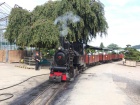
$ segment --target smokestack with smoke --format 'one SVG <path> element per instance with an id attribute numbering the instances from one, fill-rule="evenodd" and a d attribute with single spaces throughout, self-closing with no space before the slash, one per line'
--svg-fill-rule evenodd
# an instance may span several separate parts
<path id="1" fill-rule="evenodd" d="M 66 12 L 64 15 L 60 16 L 59 17 L 55 19 L 54 24 L 56 24 L 54 25 L 59 24 L 60 34 L 60 36 L 64 37 L 65 36 L 68 34 L 68 28 L 67 24 L 68 26 L 68 21 L 72 23 L 75 23 L 80 21 L 80 17 L 76 15 L 75 15 L 71 12 Z"/>
<path id="2" fill-rule="evenodd" d="M 64 15 L 60 16 L 59 17 L 55 19 L 54 23 L 55 25 L 59 25 L 60 33 L 60 42 L 62 47 L 63 47 L 64 37 L 67 36 L 68 32 L 68 22 L 75 23 L 80 21 L 80 17 L 76 15 L 75 15 L 71 12 L 66 12 Z"/>

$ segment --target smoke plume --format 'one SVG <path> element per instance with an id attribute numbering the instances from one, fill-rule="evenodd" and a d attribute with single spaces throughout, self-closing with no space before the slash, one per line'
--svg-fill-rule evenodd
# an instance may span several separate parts
<path id="1" fill-rule="evenodd" d="M 65 36 L 68 34 L 68 22 L 73 23 L 79 22 L 80 21 L 80 17 L 76 15 L 75 15 L 71 12 L 66 12 L 64 15 L 60 16 L 59 17 L 55 19 L 54 23 L 55 25 L 59 25 L 60 32 L 60 36 L 64 37 Z"/>

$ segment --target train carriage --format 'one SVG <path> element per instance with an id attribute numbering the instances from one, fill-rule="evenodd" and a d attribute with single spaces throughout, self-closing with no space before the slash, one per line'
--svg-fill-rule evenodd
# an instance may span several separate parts
<path id="1" fill-rule="evenodd" d="M 96 65 L 99 61 L 99 54 L 97 53 L 95 53 L 95 63 Z"/>
<path id="2" fill-rule="evenodd" d="M 99 62 L 103 62 L 103 54 L 99 54 Z"/>

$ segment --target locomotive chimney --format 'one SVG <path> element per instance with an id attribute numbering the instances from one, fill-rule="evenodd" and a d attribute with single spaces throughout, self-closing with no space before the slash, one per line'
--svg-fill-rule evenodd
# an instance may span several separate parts
<path id="1" fill-rule="evenodd" d="M 64 36 L 60 36 L 60 44 L 62 47 L 63 49 L 64 47 Z"/>

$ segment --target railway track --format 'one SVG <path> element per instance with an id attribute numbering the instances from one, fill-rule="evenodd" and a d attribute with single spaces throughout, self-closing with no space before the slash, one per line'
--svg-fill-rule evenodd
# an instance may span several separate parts
<path id="1" fill-rule="evenodd" d="M 40 93 L 40 94 L 33 99 L 28 105 L 49 105 L 57 94 L 66 86 L 66 83 L 49 83 L 49 85 L 46 89 L 41 92 Z"/>

